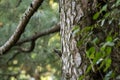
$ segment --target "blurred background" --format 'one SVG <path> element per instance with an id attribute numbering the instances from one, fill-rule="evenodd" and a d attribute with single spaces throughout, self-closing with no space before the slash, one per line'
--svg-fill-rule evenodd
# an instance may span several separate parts
<path id="1" fill-rule="evenodd" d="M 38 40 L 37 38 L 36 45 L 34 51 L 33 51 L 29 53 L 24 53 L 20 52 L 18 53 L 14 48 L 10 50 L 7 54 L 3 55 L 0 56 L 0 80 L 60 80 L 61 72 L 61 62 L 59 57 L 55 54 L 54 49 L 60 49 L 60 38 L 59 33 L 56 33 L 41 37 Z M 0 46 L 2 46 L 9 38 L 12 35 L 16 28 L 23 14 L 32 1 L 33 0 L 0 0 Z M 40 32 L 48 29 L 55 25 L 59 21 L 59 17 L 58 0 L 44 0 L 43 4 L 41 5 L 39 9 L 32 17 L 26 28 L 24 33 L 22 35 L 21 39 L 23 39 L 31 36 L 37 32 Z M 24 44 L 24 47 L 26 47 L 30 44 Z"/>

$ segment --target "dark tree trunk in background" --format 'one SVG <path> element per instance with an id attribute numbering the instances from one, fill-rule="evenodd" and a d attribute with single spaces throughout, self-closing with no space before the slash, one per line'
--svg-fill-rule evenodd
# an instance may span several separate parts
<path id="1" fill-rule="evenodd" d="M 83 44 L 82 46 L 78 48 L 77 43 L 77 39 L 78 41 L 81 37 L 79 36 L 78 35 L 76 39 L 76 35 L 75 37 L 73 29 L 75 26 L 79 26 L 80 28 L 81 29 L 87 26 L 93 25 L 95 22 L 96 21 L 92 20 L 92 16 L 96 13 L 97 9 L 97 3 L 102 0 L 93 0 L 89 2 L 87 1 L 89 0 L 60 0 L 60 32 L 61 36 L 62 50 L 62 80 L 77 80 L 79 79 L 81 75 L 85 75 L 85 70 L 86 72 L 87 67 L 90 62 L 86 57 L 85 53 L 86 47 L 87 46 Z M 113 47 L 113 51 L 111 55 L 112 59 L 112 68 L 116 68 L 114 67 L 117 66 L 116 72 L 120 73 L 118 72 L 120 72 L 119 62 L 120 64 L 120 54 L 118 50 L 119 49 L 115 50 Z M 106 34 L 102 33 L 103 30 L 99 29 L 93 29 L 93 33 L 92 36 L 94 36 L 98 37 L 101 41 L 105 41 L 105 37 L 106 38 L 108 34 Z M 110 33 L 108 32 L 111 30 L 113 30 L 113 35 L 115 30 L 120 31 L 114 26 L 118 26 L 113 23 L 114 27 L 111 25 L 114 28 L 109 29 L 109 27 L 105 27 L 106 32 Z M 87 80 L 93 80 L 94 77 L 88 76 L 86 75 L 84 79 Z M 97 79 L 100 80 L 102 80 L 102 78 Z M 95 74 L 91 75 L 94 76 L 94 75 Z M 111 0 L 113 1 L 115 0 Z M 83 34 L 82 36 L 84 36 Z M 118 69 L 119 71 L 117 71 Z M 97 76 L 99 76 L 98 74 Z"/>

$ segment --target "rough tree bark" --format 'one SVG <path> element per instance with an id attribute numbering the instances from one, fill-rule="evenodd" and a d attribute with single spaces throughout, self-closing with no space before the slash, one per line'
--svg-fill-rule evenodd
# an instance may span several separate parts
<path id="1" fill-rule="evenodd" d="M 62 66 L 63 64 L 62 69 L 62 80 L 78 80 L 80 76 L 80 75 L 84 74 L 85 68 L 86 70 L 86 65 L 83 66 L 82 64 L 86 63 L 82 61 L 85 59 L 84 58 L 83 54 L 85 53 L 83 51 L 79 51 L 79 49 L 77 47 L 77 42 L 73 34 L 73 28 L 78 25 L 79 25 L 81 19 L 84 15 L 84 14 L 81 7 L 81 0 L 60 0 L 60 22 L 61 20 L 60 24 L 61 28 L 60 29 L 61 38 L 62 48 Z"/>

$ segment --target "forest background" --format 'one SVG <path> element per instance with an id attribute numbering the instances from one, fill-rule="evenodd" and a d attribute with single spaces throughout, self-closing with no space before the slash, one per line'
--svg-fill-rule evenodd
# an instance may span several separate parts
<path id="1" fill-rule="evenodd" d="M 25 80 L 31 77 L 39 77 L 43 80 L 50 80 L 50 78 L 60 79 L 60 69 L 61 63 L 59 58 L 54 51 L 54 49 L 60 49 L 60 38 L 59 33 L 54 33 L 56 34 L 52 34 L 41 37 L 36 41 L 36 45 L 33 51 L 28 53 L 26 53 L 22 52 L 15 48 L 12 48 L 7 54 L 0 56 L 0 80 L 22 80 L 26 79 Z M 0 45 L 2 46 L 9 38 L 12 35 L 16 28 L 20 19 L 25 11 L 28 7 L 32 1 L 33 0 L 0 0 Z M 31 19 L 21 38 L 22 39 L 24 39 L 31 36 L 32 35 L 34 35 L 40 32 L 43 32 L 49 29 L 58 23 L 59 19 L 58 2 L 53 0 L 46 0 L 42 3 L 45 4 L 41 6 L 34 15 Z M 24 48 L 28 47 L 29 43 L 25 43 L 27 44 L 21 45 L 25 47 Z"/>

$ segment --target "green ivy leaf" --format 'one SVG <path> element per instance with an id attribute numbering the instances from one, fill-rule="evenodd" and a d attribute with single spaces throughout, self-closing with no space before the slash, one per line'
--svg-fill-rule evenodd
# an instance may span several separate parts
<path id="1" fill-rule="evenodd" d="M 120 0 L 117 0 L 116 4 L 115 4 L 117 8 L 120 4 Z"/>
<path id="2" fill-rule="evenodd" d="M 100 59 L 101 55 L 100 51 L 99 53 L 98 51 L 95 55 L 95 58 L 93 60 L 93 64 L 97 64 L 95 63 Z"/>
<path id="3" fill-rule="evenodd" d="M 79 33 L 80 29 L 81 28 L 77 25 L 75 25 L 72 30 L 72 35 L 75 36 Z"/>
<path id="4" fill-rule="evenodd" d="M 104 59 L 100 65 L 99 69 L 100 69 L 105 65 L 105 61 Z"/>
<path id="5" fill-rule="evenodd" d="M 106 41 L 108 41 L 112 42 L 113 40 L 112 36 L 107 36 Z"/>
<path id="6" fill-rule="evenodd" d="M 101 22 L 101 26 L 103 26 L 105 22 L 105 20 L 104 18 Z"/>
<path id="7" fill-rule="evenodd" d="M 104 44 L 106 46 L 110 46 L 111 47 L 115 45 L 114 42 L 111 42 L 109 41 Z"/>
<path id="8" fill-rule="evenodd" d="M 109 58 L 108 57 L 105 61 L 105 67 L 104 72 L 106 72 L 111 65 L 112 60 Z"/>
<path id="9" fill-rule="evenodd" d="M 110 13 L 106 12 L 108 13 L 105 13 L 104 17 L 106 18 L 110 16 Z"/>
<path id="10" fill-rule="evenodd" d="M 109 55 L 110 55 L 112 48 L 111 47 L 107 47 L 106 50 L 106 54 Z"/>
<path id="11" fill-rule="evenodd" d="M 83 74 L 82 76 L 80 76 L 79 80 L 83 80 L 84 78 Z"/>
<path id="12" fill-rule="evenodd" d="M 97 20 L 100 15 L 100 13 L 98 12 L 93 15 L 93 20 Z"/>
<path id="13" fill-rule="evenodd" d="M 100 64 L 103 60 L 103 58 L 99 58 L 101 59 L 97 60 L 96 64 Z"/>
<path id="14" fill-rule="evenodd" d="M 100 47 L 101 52 L 102 51 L 105 51 L 106 47 L 106 46 L 113 47 L 115 45 L 114 42 L 106 41 L 108 42 L 104 43 L 102 47 Z"/>
<path id="15" fill-rule="evenodd" d="M 104 80 L 110 80 L 111 77 L 113 73 L 113 71 L 110 71 L 105 75 Z"/>
<path id="16" fill-rule="evenodd" d="M 91 58 L 92 60 L 94 57 L 95 51 L 95 47 L 91 47 L 87 52 L 87 57 Z"/>
<path id="17" fill-rule="evenodd" d="M 79 25 L 75 25 L 72 29 L 72 31 L 74 31 L 80 28 Z"/>
<path id="18" fill-rule="evenodd" d="M 88 32 L 94 28 L 91 26 L 87 26 L 80 31 L 82 32 Z"/>
<path id="19" fill-rule="evenodd" d="M 100 50 L 103 51 L 104 51 L 106 47 L 105 43 L 101 48 L 100 46 Z"/>
<path id="20" fill-rule="evenodd" d="M 103 6 L 100 12 L 108 10 L 107 9 L 107 4 Z"/>
<path id="21" fill-rule="evenodd" d="M 94 38 L 92 42 L 95 44 L 99 43 L 100 40 L 96 37 L 97 38 Z"/>
<path id="22" fill-rule="evenodd" d="M 92 68 L 92 66 L 90 65 L 87 67 L 86 74 L 90 72 Z"/>

